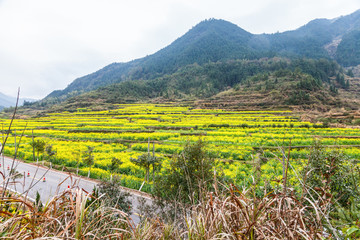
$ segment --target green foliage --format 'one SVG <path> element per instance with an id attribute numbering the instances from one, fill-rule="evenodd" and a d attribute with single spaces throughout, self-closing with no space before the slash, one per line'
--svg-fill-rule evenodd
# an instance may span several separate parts
<path id="1" fill-rule="evenodd" d="M 127 213 L 130 213 L 132 204 L 129 198 L 130 197 L 130 193 L 126 191 L 120 189 L 121 181 L 120 177 L 116 175 L 115 175 L 112 180 L 113 181 L 104 181 L 99 184 L 98 192 L 99 191 L 101 195 L 102 194 L 106 194 L 101 198 L 105 206 L 114 208 L 119 209 Z"/>
<path id="2" fill-rule="evenodd" d="M 37 139 L 32 142 L 30 142 L 31 148 L 32 146 L 35 152 L 36 150 L 37 154 L 37 158 L 39 158 L 39 154 L 45 151 L 45 148 L 46 144 L 45 140 L 41 139 Z"/>
<path id="3" fill-rule="evenodd" d="M 309 91 L 315 91 L 321 88 L 324 82 L 329 82 L 329 78 L 335 75 L 340 67 L 335 63 L 326 59 L 312 60 L 301 59 L 290 61 L 285 59 L 251 60 L 236 60 L 212 63 L 212 62 L 201 65 L 195 64 L 180 68 L 174 74 L 169 74 L 150 80 L 130 80 L 98 89 L 98 90 L 67 100 L 63 105 L 64 109 L 76 111 L 77 107 L 85 105 L 90 108 L 92 103 L 96 103 L 103 102 L 104 104 L 125 103 L 132 103 L 141 100 L 147 101 L 151 99 L 158 98 L 170 100 L 177 99 L 190 99 L 188 100 L 207 98 L 232 87 L 239 90 L 239 86 L 244 86 L 250 88 L 255 84 L 256 86 L 255 91 L 270 91 L 278 88 L 280 82 L 278 78 L 287 78 L 282 81 L 299 81 L 299 79 L 304 78 L 297 88 Z M 96 99 L 102 99 L 98 102 Z"/>
<path id="4" fill-rule="evenodd" d="M 214 178 L 214 169 L 216 162 L 205 148 L 205 143 L 200 139 L 195 143 L 187 142 L 183 150 L 180 154 L 173 157 L 170 162 L 169 167 L 164 169 L 161 174 L 156 177 L 154 184 L 154 188 L 153 192 L 155 196 L 167 201 L 177 201 L 183 203 L 197 203 L 201 198 L 203 193 L 209 191 L 213 188 Z"/>
<path id="5" fill-rule="evenodd" d="M 39 152 L 43 152 L 45 149 L 46 144 L 45 140 L 41 139 L 36 139 L 38 140 L 35 140 L 29 144 L 34 148 L 35 148 L 35 150 Z"/>
<path id="6" fill-rule="evenodd" d="M 337 86 L 335 86 L 332 84 L 331 84 L 329 89 L 331 93 L 335 94 L 334 95 L 338 94 L 338 89 L 335 87 Z"/>
<path id="7" fill-rule="evenodd" d="M 151 159 L 152 157 L 147 153 L 148 154 L 143 154 L 136 158 L 130 158 L 130 161 L 136 165 L 140 167 L 145 169 L 146 171 L 145 180 L 148 181 L 149 179 L 149 171 L 151 163 Z"/>
<path id="8" fill-rule="evenodd" d="M 336 82 L 343 88 L 347 88 L 347 87 L 349 84 L 349 82 L 346 83 L 345 80 L 345 78 L 343 74 L 338 73 L 336 76 Z"/>
<path id="9" fill-rule="evenodd" d="M 111 161 L 111 165 L 109 166 L 109 170 L 112 172 L 118 172 L 119 170 L 120 165 L 124 164 L 123 163 L 119 158 L 113 157 Z"/>
<path id="10" fill-rule="evenodd" d="M 345 89 L 349 89 L 350 88 L 350 84 L 349 79 L 347 79 L 344 87 Z"/>
<path id="11" fill-rule="evenodd" d="M 79 108 L 78 107 L 77 112 L 86 112 L 90 110 L 86 108 L 85 108 Z"/>
<path id="12" fill-rule="evenodd" d="M 308 76 L 308 77 L 301 79 L 299 83 L 297 85 L 297 89 L 312 91 L 313 91 L 317 90 L 321 88 L 322 84 L 321 80 L 317 79 L 315 79 L 312 77 Z"/>
<path id="13" fill-rule="evenodd" d="M 297 59 L 291 62 L 290 67 L 293 71 L 297 70 L 310 75 L 315 79 L 317 80 L 321 80 L 323 82 L 329 82 L 329 78 L 334 75 L 339 71 L 340 67 L 335 61 L 331 61 L 323 58 L 318 60 L 310 59 Z"/>
<path id="14" fill-rule="evenodd" d="M 360 203 L 357 198 L 352 198 L 350 199 L 350 203 L 348 206 L 344 207 L 339 207 L 341 206 L 336 207 L 336 212 L 335 210 L 332 214 L 336 220 L 334 222 L 339 225 L 344 226 L 342 230 L 345 236 L 349 239 L 359 239 L 360 237 Z"/>
<path id="15" fill-rule="evenodd" d="M 94 163 L 94 154 L 93 156 L 94 147 L 88 146 L 87 147 L 87 151 L 86 149 L 83 153 L 83 163 L 88 167 L 89 167 L 88 177 L 90 176 L 91 168 Z"/>
<path id="16" fill-rule="evenodd" d="M 75 160 L 76 164 L 77 170 L 76 170 L 78 174 L 78 170 L 81 158 L 81 150 L 79 149 L 73 149 L 71 153 Z"/>
<path id="17" fill-rule="evenodd" d="M 35 203 L 34 205 L 38 208 L 36 209 L 41 212 L 43 207 L 43 205 L 40 199 L 41 198 L 39 193 L 37 190 L 36 194 Z"/>
<path id="18" fill-rule="evenodd" d="M 358 188 L 358 184 L 360 181 L 359 169 L 357 165 L 343 153 L 337 150 L 330 151 L 322 147 L 319 142 L 315 142 L 309 155 L 308 162 L 303 170 L 304 178 L 308 186 L 318 192 L 318 194 L 314 194 L 315 198 L 322 196 L 327 196 L 327 198 L 343 207 L 345 207 L 349 205 L 351 199 L 354 198 L 358 201 L 360 200 L 360 193 Z"/>
<path id="19" fill-rule="evenodd" d="M 354 77 L 354 73 L 353 73 L 352 69 L 348 69 L 347 73 L 345 74 L 348 75 L 350 77 Z"/>
<path id="20" fill-rule="evenodd" d="M 337 48 L 336 57 L 337 61 L 341 64 L 347 67 L 348 66 L 355 66 L 359 64 L 360 64 L 360 30 L 355 30 L 345 35 L 340 43 Z"/>
<path id="21" fill-rule="evenodd" d="M 52 144 L 48 144 L 47 146 L 46 144 L 45 151 L 46 153 L 49 158 L 51 159 L 51 157 L 53 157 L 56 153 L 57 152 L 53 149 L 53 145 Z"/>
<path id="22" fill-rule="evenodd" d="M 349 239 L 359 239 L 360 237 L 360 228 L 359 224 L 354 224 L 353 226 L 349 227 L 347 227 L 343 228 L 344 233 L 348 240 Z"/>
<path id="23" fill-rule="evenodd" d="M 274 76 L 278 78 L 280 77 L 284 77 L 289 75 L 291 74 L 291 70 L 289 69 L 284 69 L 282 68 L 274 72 Z"/>
<path id="24" fill-rule="evenodd" d="M 298 91 L 294 91 L 289 97 L 286 101 L 287 104 L 293 105 L 297 105 L 306 104 L 308 103 L 310 99 L 310 95 L 304 91 L 302 90 Z"/>

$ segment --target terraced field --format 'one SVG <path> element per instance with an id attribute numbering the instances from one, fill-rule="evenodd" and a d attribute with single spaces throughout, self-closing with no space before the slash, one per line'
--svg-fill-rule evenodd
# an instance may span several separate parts
<path id="1" fill-rule="evenodd" d="M 74 172 L 79 168 L 79 174 L 87 175 L 90 167 L 85 164 L 88 148 L 93 148 L 94 163 L 91 167 L 91 178 L 109 179 L 112 174 L 120 174 L 124 186 L 139 189 L 142 184 L 142 190 L 151 192 L 152 178 L 143 185 L 146 169 L 130 160 L 147 153 L 161 158 L 161 166 L 154 170 L 156 174 L 161 174 L 161 167 L 166 165 L 173 154 L 180 153 L 186 141 L 195 142 L 200 138 L 207 143 L 208 151 L 212 152 L 217 162 L 218 171 L 222 171 L 225 178 L 238 184 L 247 184 L 253 180 L 251 176 L 256 170 L 254 165 L 259 165 L 261 169 L 257 169 L 264 179 L 282 178 L 281 151 L 285 151 L 290 158 L 290 162 L 294 169 L 300 169 L 306 158 L 314 139 L 318 139 L 330 149 L 339 149 L 350 158 L 360 159 L 360 129 L 340 128 L 328 128 L 320 124 L 313 124 L 309 122 L 301 122 L 291 111 L 244 111 L 232 112 L 221 110 L 192 109 L 186 106 L 178 106 L 170 104 L 130 104 L 126 105 L 117 105 L 115 110 L 97 112 L 79 108 L 77 112 L 71 113 L 67 112 L 52 114 L 42 117 L 23 120 L 16 119 L 11 128 L 11 134 L 5 146 L 4 153 L 10 156 L 15 155 L 15 144 L 18 157 L 28 161 L 39 159 L 41 164 L 63 169 Z M 33 149 L 32 142 L 43 141 L 46 146 L 41 150 Z M 2 119 L 3 140 L 11 120 Z M 114 160 L 120 160 L 120 165 L 114 165 Z"/>

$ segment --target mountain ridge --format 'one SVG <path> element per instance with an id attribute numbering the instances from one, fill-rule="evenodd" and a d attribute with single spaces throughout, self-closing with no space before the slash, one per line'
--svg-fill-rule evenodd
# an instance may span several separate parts
<path id="1" fill-rule="evenodd" d="M 226 106 L 238 110 L 280 109 L 307 109 L 328 110 L 334 107 L 343 107 L 354 109 L 359 107 L 360 85 L 359 78 L 350 77 L 351 71 L 343 74 L 343 69 L 335 62 L 323 59 L 318 60 L 308 59 L 293 60 L 275 57 L 267 59 L 253 60 L 232 60 L 201 65 L 197 64 L 188 65 L 169 75 L 165 75 L 155 79 L 145 80 L 128 80 L 102 87 L 93 91 L 69 98 L 60 104 L 55 105 L 47 109 L 46 112 L 76 111 L 79 109 L 96 110 L 112 109 L 115 104 L 123 104 L 141 102 L 151 102 L 155 103 L 170 102 L 190 102 L 195 106 L 222 108 Z"/>
<path id="2" fill-rule="evenodd" d="M 49 94 L 45 99 L 46 101 L 56 103 L 72 97 L 110 85 L 119 83 L 126 80 L 144 80 L 155 79 L 168 74 L 172 74 L 182 67 L 196 63 L 201 65 L 210 62 L 214 62 L 241 59 L 257 59 L 276 56 L 292 58 L 300 58 L 304 57 L 317 59 L 321 58 L 334 59 L 340 61 L 347 58 L 346 50 L 360 40 L 351 38 L 344 47 L 345 57 L 338 52 L 338 47 L 341 43 L 344 36 L 360 28 L 360 9 L 352 14 L 334 19 L 315 19 L 297 29 L 281 33 L 269 34 L 252 34 L 232 23 L 221 19 L 211 19 L 203 21 L 193 27 L 186 33 L 165 47 L 153 54 L 124 63 L 112 63 L 95 72 L 76 79 L 63 90 L 57 90 Z M 354 66 L 356 62 L 360 65 L 360 59 L 355 59 L 355 63 L 350 61 L 341 61 L 345 66 Z M 333 43 L 332 48 L 326 46 Z M 341 60 L 336 58 L 342 56 Z"/>
<path id="3" fill-rule="evenodd" d="M 12 107 L 16 105 L 16 97 L 9 96 L 0 92 L 0 110 L 4 108 Z M 28 98 L 21 98 L 19 99 L 19 103 L 18 105 L 20 106 L 27 102 L 32 102 L 36 101 L 36 100 Z"/>

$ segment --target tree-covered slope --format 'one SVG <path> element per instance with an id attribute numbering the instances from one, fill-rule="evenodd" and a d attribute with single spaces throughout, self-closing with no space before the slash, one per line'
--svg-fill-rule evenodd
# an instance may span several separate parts
<path id="1" fill-rule="evenodd" d="M 272 34 L 254 35 L 254 46 L 261 48 L 264 50 L 270 50 L 280 55 L 285 56 L 294 57 L 299 56 L 313 58 L 327 58 L 332 57 L 327 50 L 325 46 L 337 40 L 341 40 L 347 34 L 353 31 L 360 29 L 360 9 L 352 14 L 334 19 L 316 19 L 311 21 L 307 24 L 295 30 Z M 340 49 L 337 50 L 338 54 L 346 55 L 347 53 Z"/>
<path id="2" fill-rule="evenodd" d="M 221 62 L 189 65 L 180 69 L 174 73 L 148 80 L 129 80 L 103 87 L 91 92 L 70 98 L 58 105 L 52 107 L 49 111 L 53 112 L 66 110 L 75 111 L 79 108 L 101 109 L 110 107 L 114 104 L 125 103 L 131 103 L 141 101 L 165 102 L 172 101 L 194 101 L 206 106 L 210 106 L 212 101 L 216 106 L 227 105 L 255 108 L 268 107 L 272 108 L 298 106 L 302 107 L 309 106 L 319 107 L 324 110 L 336 106 L 345 106 L 339 91 L 347 91 L 351 87 L 348 82 L 348 76 L 342 73 L 342 68 L 334 62 L 325 59 L 313 60 L 302 59 L 294 60 L 283 58 L 272 58 L 257 60 L 232 60 Z M 360 94 L 356 91 L 355 96 Z"/>
<path id="3" fill-rule="evenodd" d="M 360 30 L 354 30 L 344 36 L 337 49 L 336 60 L 341 64 L 345 66 L 352 66 L 359 65 L 360 63 Z"/>
<path id="4" fill-rule="evenodd" d="M 75 80 L 70 84 L 63 90 L 58 90 L 54 91 L 47 96 L 46 99 L 59 98 L 60 100 L 92 90 L 96 89 L 99 87 L 108 85 L 116 82 L 120 79 L 127 75 L 132 66 L 136 65 L 136 60 L 128 63 L 114 63 L 107 66 L 91 74 L 82 77 Z"/>
<path id="5" fill-rule="evenodd" d="M 325 58 L 329 59 L 333 57 L 345 66 L 360 64 L 357 52 L 359 51 L 357 47 L 359 41 L 356 32 L 360 27 L 360 10 L 350 15 L 331 20 L 325 19 L 317 19 L 312 21 L 296 30 L 273 34 L 266 34 L 254 35 L 227 21 L 213 19 L 202 21 L 191 29 L 184 35 L 176 40 L 170 45 L 151 55 L 125 63 L 113 63 L 96 72 L 77 79 L 63 90 L 55 91 L 47 96 L 43 102 L 50 103 L 57 103 L 74 96 L 124 81 L 140 80 L 145 81 L 151 80 L 158 81 L 166 81 L 167 77 L 188 66 L 196 64 L 202 67 L 209 63 L 226 62 L 230 60 L 252 60 L 276 56 L 294 59 L 303 57 L 316 59 Z M 331 54 L 329 49 L 330 45 L 335 49 Z M 196 81 L 192 79 L 187 81 Z"/>
<path id="6" fill-rule="evenodd" d="M 46 99 L 55 98 L 65 98 L 95 89 L 99 87 L 126 80 L 139 79 L 152 79 L 166 74 L 170 74 L 174 72 L 180 67 L 195 63 L 201 64 L 209 62 L 213 62 L 231 59 L 251 59 L 257 57 L 256 51 L 248 47 L 247 44 L 252 34 L 227 21 L 211 19 L 201 22 L 190 30 L 183 36 L 176 40 L 170 45 L 151 55 L 126 63 L 113 63 L 96 72 L 77 79 L 62 91 L 55 91 L 48 95 Z"/>

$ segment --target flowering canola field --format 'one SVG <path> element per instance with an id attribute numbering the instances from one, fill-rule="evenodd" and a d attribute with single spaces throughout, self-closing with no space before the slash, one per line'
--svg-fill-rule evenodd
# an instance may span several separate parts
<path id="1" fill-rule="evenodd" d="M 208 150 L 219 160 L 218 167 L 227 179 L 239 184 L 251 181 L 256 157 L 262 159 L 261 168 L 262 175 L 266 178 L 281 178 L 281 162 L 275 158 L 280 155 L 280 149 L 284 148 L 288 152 L 290 148 L 290 157 L 292 165 L 300 168 L 309 151 L 309 147 L 316 138 L 320 139 L 322 144 L 332 147 L 338 146 L 348 157 L 360 159 L 360 129 L 340 128 L 327 128 L 319 124 L 313 124 L 309 122 L 302 122 L 289 111 L 242 111 L 232 112 L 220 110 L 193 109 L 189 107 L 166 104 L 128 104 L 116 105 L 116 110 L 102 111 L 89 111 L 82 109 L 73 113 L 68 112 L 49 114 L 45 117 L 33 118 L 24 120 L 15 119 L 11 129 L 11 134 L 5 146 L 4 153 L 10 156 L 14 156 L 16 143 L 17 157 L 29 161 L 34 161 L 34 157 L 47 166 L 51 162 L 53 166 L 62 166 L 71 171 L 79 167 L 79 174 L 87 175 L 89 168 L 84 162 L 84 154 L 89 147 L 93 147 L 94 164 L 91 168 L 91 178 L 108 179 L 110 175 L 115 173 L 120 175 L 124 186 L 138 189 L 144 182 L 145 170 L 131 162 L 129 158 L 135 158 L 147 152 L 150 144 L 150 152 L 154 150 L 155 155 L 162 158 L 162 167 L 166 165 L 173 154 L 180 153 L 186 141 L 195 142 L 200 138 L 207 143 Z M 46 151 L 36 153 L 30 143 L 37 140 L 44 140 L 47 146 L 51 145 L 55 153 L 53 156 L 46 155 Z M 0 119 L 4 139 L 10 120 Z M 122 162 L 115 171 L 110 167 L 112 158 L 118 158 Z M 142 188 L 146 191 L 151 191 L 151 179 Z"/>

